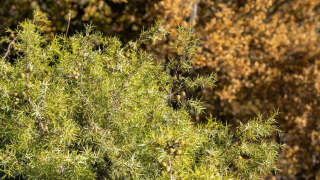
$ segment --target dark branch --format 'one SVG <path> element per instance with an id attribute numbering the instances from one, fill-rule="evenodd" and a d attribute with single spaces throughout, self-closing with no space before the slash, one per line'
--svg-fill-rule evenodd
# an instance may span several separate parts
<path id="1" fill-rule="evenodd" d="M 5 54 L 3 58 L 4 60 L 9 56 L 11 49 L 13 45 L 16 40 L 16 38 L 14 38 L 10 43 Z"/>

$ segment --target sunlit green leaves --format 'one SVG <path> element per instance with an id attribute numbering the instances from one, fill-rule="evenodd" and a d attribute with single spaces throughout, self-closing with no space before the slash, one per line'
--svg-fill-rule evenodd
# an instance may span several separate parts
<path id="1" fill-rule="evenodd" d="M 56 36 L 49 42 L 36 30 L 42 26 L 26 20 L 18 31 L 17 47 L 20 54 L 12 63 L 0 59 L 0 178 L 63 179 L 173 179 L 221 179 L 231 177 L 257 179 L 263 174 L 273 169 L 277 155 L 278 145 L 268 140 L 275 129 L 273 116 L 266 121 L 260 118 L 239 127 L 236 131 L 232 131 L 229 127 L 209 118 L 207 123 L 193 124 L 190 113 L 192 111 L 199 116 L 205 108 L 201 101 L 188 96 L 185 91 L 199 87 L 213 87 L 214 76 L 189 78 L 180 73 L 169 75 L 162 65 L 155 63 L 153 56 L 141 49 L 140 45 L 146 40 L 159 40 L 166 32 L 160 25 L 144 32 L 138 40 L 123 46 L 117 38 L 107 38 L 88 27 L 86 32 L 77 34 L 69 38 L 62 36 Z M 185 46 L 181 54 L 175 57 L 168 68 L 174 72 L 192 73 L 191 60 L 197 40 L 191 38 L 192 32 L 179 29 L 180 37 L 177 44 Z M 179 107 L 175 108 L 169 103 L 173 95 Z"/>

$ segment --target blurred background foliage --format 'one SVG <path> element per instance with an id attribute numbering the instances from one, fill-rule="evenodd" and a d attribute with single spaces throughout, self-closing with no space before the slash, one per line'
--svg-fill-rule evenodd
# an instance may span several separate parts
<path id="1" fill-rule="evenodd" d="M 34 9 L 39 9 L 46 14 L 52 22 L 46 30 L 48 35 L 52 32 L 65 33 L 70 19 L 69 35 L 83 30 L 86 23 L 91 23 L 100 31 L 108 35 L 115 35 L 125 42 L 136 38 L 139 33 L 153 24 L 155 20 L 160 19 L 171 33 L 167 40 L 157 43 L 146 44 L 145 49 L 152 51 L 159 61 L 166 62 L 171 55 L 178 52 L 172 52 L 172 44 L 177 36 L 176 27 L 192 25 L 196 35 L 201 41 L 194 60 L 194 66 L 198 68 L 198 73 L 216 73 L 216 88 L 194 92 L 207 102 L 206 107 L 217 118 L 227 122 L 237 124 L 244 120 L 253 117 L 258 113 L 268 113 L 277 107 L 281 113 L 278 120 L 285 135 L 276 138 L 279 142 L 287 144 L 287 148 L 283 151 L 279 162 L 280 174 L 269 176 L 274 179 L 320 179 L 320 78 L 319 66 L 320 62 L 319 30 L 320 2 L 313 0 L 297 0 L 293 1 L 283 0 L 108 0 L 48 0 L 44 1 L 26 0 L 1 0 L 0 5 L 0 34 L 5 34 L 7 28 L 15 28 L 20 21 L 26 18 L 30 18 Z M 9 43 L 2 43 L 1 52 L 3 54 Z"/>

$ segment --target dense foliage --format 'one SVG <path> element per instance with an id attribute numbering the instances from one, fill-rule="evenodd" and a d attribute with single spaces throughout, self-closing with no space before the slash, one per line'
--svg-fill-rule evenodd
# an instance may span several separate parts
<path id="1" fill-rule="evenodd" d="M 273 115 L 265 120 L 260 116 L 233 129 L 208 116 L 206 123 L 193 123 L 189 114 L 192 110 L 195 115 L 203 110 L 201 102 L 188 96 L 181 89 L 212 85 L 212 76 L 190 78 L 192 77 L 166 73 L 172 70 L 172 66 L 179 66 L 179 71 L 191 72 L 191 65 L 197 42 L 189 30 L 179 29 L 179 36 L 174 48 L 181 49 L 180 53 L 164 66 L 155 62 L 151 54 L 141 50 L 141 46 L 149 41 L 155 41 L 166 35 L 165 29 L 159 25 L 142 33 L 138 40 L 123 45 L 117 38 L 106 38 L 87 27 L 85 33 L 76 34 L 70 37 L 57 35 L 48 41 L 44 35 L 48 22 L 43 15 L 36 11 L 34 20 L 22 22 L 16 31 L 12 31 L 11 43 L 5 56 L 0 60 L 0 178 L 61 179 L 183 179 L 220 179 L 224 178 L 257 179 L 274 170 L 278 153 L 279 145 L 271 141 L 272 132 L 277 131 Z"/>
<path id="2" fill-rule="evenodd" d="M 287 149 L 282 152 L 279 162 L 282 176 L 291 179 L 296 178 L 313 179 L 320 176 L 320 153 L 319 100 L 320 89 L 319 80 L 319 40 L 318 36 L 319 26 L 320 2 L 315 0 L 210 0 L 109 0 L 48 0 L 44 1 L 24 0 L 1 0 L 0 5 L 0 33 L 4 34 L 6 27 L 14 28 L 21 19 L 32 15 L 33 9 L 40 9 L 49 16 L 52 22 L 45 30 L 47 35 L 53 32 L 65 33 L 70 19 L 69 35 L 82 28 L 84 23 L 90 22 L 105 34 L 117 34 L 121 40 L 126 42 L 136 38 L 143 27 L 149 27 L 156 19 L 160 19 L 164 22 L 164 26 L 171 32 L 165 41 L 159 41 L 155 43 L 145 43 L 144 49 L 151 50 L 156 57 L 155 60 L 165 62 L 179 54 L 179 49 L 172 49 L 179 33 L 176 27 L 180 25 L 186 27 L 190 24 L 194 25 L 194 32 L 201 42 L 194 58 L 196 70 L 192 73 L 186 74 L 176 71 L 170 71 L 178 75 L 189 76 L 193 77 L 204 73 L 216 73 L 217 81 L 216 88 L 192 89 L 186 89 L 184 83 L 176 83 L 181 88 L 172 93 L 173 103 L 184 90 L 188 97 L 201 96 L 206 103 L 207 110 L 220 120 L 227 122 L 238 124 L 245 121 L 259 113 L 268 113 L 278 106 L 281 113 L 279 117 L 280 128 L 287 133 L 277 140 L 288 144 Z M 4 43 L 0 48 L 0 52 L 4 52 L 8 44 Z M 194 115 L 194 120 L 199 116 Z"/>

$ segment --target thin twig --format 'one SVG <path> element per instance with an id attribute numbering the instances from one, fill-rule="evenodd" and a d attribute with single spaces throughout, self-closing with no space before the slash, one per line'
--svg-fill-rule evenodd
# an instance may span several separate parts
<path id="1" fill-rule="evenodd" d="M 16 39 L 15 37 L 10 43 L 5 54 L 3 58 L 4 60 L 8 57 L 12 47 Z"/>
<path id="2" fill-rule="evenodd" d="M 196 19 L 197 13 L 198 8 L 199 0 L 196 0 L 196 1 L 190 4 L 191 8 L 192 8 L 191 11 L 189 19 L 189 24 L 190 24 L 192 25 Z"/>
<path id="3" fill-rule="evenodd" d="M 169 170 L 170 176 L 170 180 L 174 180 L 174 178 L 172 174 L 172 166 L 170 158 L 169 161 L 169 165 L 170 169 Z"/>
<path id="4" fill-rule="evenodd" d="M 69 11 L 68 23 L 66 32 L 65 36 L 67 37 L 70 25 L 71 19 L 71 11 Z"/>

